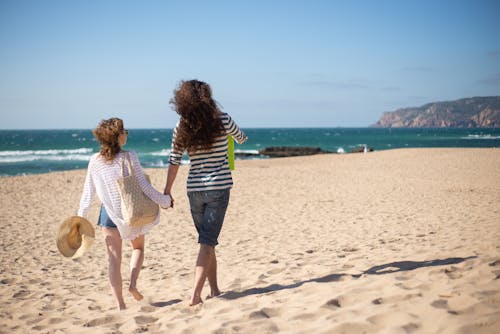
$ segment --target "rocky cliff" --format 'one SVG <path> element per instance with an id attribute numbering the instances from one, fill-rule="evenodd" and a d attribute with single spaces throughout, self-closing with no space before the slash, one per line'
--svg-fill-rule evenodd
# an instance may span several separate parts
<path id="1" fill-rule="evenodd" d="M 420 107 L 410 108 L 404 108 L 391 112 L 385 112 L 377 123 L 372 126 L 376 127 L 406 127 L 410 128 L 427 127 L 445 127 L 468 128 L 483 127 L 487 128 L 492 127 L 500 127 L 500 96 L 494 96 L 492 97 L 478 97 L 466 98 L 454 101 L 430 103 Z"/>

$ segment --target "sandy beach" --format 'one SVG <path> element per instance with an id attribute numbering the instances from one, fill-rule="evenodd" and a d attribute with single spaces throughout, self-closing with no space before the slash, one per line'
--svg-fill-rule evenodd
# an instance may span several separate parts
<path id="1" fill-rule="evenodd" d="M 107 279 L 107 260 L 101 232 L 96 229 L 96 239 L 89 253 L 76 260 L 61 257 L 55 243 L 56 231 L 64 219 L 77 213 L 86 170 L 0 178 L 1 204 L 0 333 L 218 333 L 500 333 L 500 149 L 399 149 L 365 154 L 327 155 L 236 162 L 231 200 L 217 248 L 219 281 L 223 296 L 204 301 L 201 307 L 191 308 L 186 305 L 192 286 L 194 263 L 198 248 L 185 190 L 188 167 L 181 167 L 174 190 L 176 208 L 162 211 L 161 223 L 146 238 L 145 260 L 138 287 L 146 298 L 137 303 L 126 293 L 127 311 L 117 312 Z M 166 177 L 166 169 L 148 169 L 155 187 L 162 190 Z M 128 281 L 130 246 L 125 245 L 122 269 L 125 292 Z M 100 203 L 95 200 L 89 218 L 96 223 Z"/>

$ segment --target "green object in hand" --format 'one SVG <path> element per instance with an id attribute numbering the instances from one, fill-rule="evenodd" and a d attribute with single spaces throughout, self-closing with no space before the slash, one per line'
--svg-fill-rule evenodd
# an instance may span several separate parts
<path id="1" fill-rule="evenodd" d="M 234 140 L 232 136 L 228 136 L 228 158 L 229 168 L 230 170 L 234 170 L 235 169 L 234 160 L 235 160 L 234 155 Z"/>

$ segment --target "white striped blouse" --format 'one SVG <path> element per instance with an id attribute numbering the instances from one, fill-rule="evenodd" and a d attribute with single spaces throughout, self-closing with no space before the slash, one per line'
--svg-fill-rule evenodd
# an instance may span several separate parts
<path id="1" fill-rule="evenodd" d="M 191 164 L 187 181 L 187 192 L 197 191 L 218 190 L 231 188 L 233 184 L 231 173 L 228 162 L 228 141 L 227 136 L 230 135 L 240 144 L 244 143 L 248 138 L 227 113 L 221 113 L 220 116 L 225 130 L 224 134 L 217 136 L 211 148 L 207 150 L 192 151 L 188 149 L 188 154 Z M 173 132 L 172 144 L 169 163 L 173 165 L 180 165 L 183 153 L 185 149 L 180 150 L 176 138 L 179 124 L 178 122 Z"/>
<path id="2" fill-rule="evenodd" d="M 121 207 L 121 197 L 118 189 L 117 180 L 123 176 L 129 176 L 128 168 L 125 168 L 122 173 L 122 163 L 125 157 L 125 151 L 120 151 L 112 161 L 107 162 L 101 157 L 99 153 L 94 154 L 90 159 L 79 208 L 78 215 L 86 218 L 96 192 L 109 217 L 118 228 L 121 238 L 127 240 L 132 240 L 139 236 L 147 233 L 151 228 L 159 223 L 160 217 L 159 213 L 153 222 L 147 225 L 140 227 L 132 227 L 126 224 L 123 218 Z M 156 203 L 165 208 L 169 207 L 171 202 L 170 196 L 160 193 L 146 180 L 144 172 L 140 164 L 137 154 L 133 151 L 129 151 L 129 155 L 133 171 L 141 188 L 146 195 Z"/>

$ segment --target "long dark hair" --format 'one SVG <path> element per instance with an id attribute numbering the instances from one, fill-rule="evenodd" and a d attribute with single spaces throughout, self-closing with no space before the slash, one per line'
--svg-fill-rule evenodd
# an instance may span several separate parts
<path id="1" fill-rule="evenodd" d="M 100 151 L 100 155 L 103 156 L 106 161 L 111 161 L 121 150 L 118 137 L 124 131 L 123 122 L 120 118 L 109 118 L 111 119 L 102 120 L 93 132 L 96 139 L 100 142 L 101 146 Z"/>
<path id="2" fill-rule="evenodd" d="M 210 148 L 214 142 L 216 137 L 222 133 L 224 129 L 223 124 L 219 116 L 220 110 L 217 105 L 216 101 L 212 98 L 212 92 L 210 87 L 207 83 L 196 80 L 180 81 L 178 88 L 174 90 L 174 96 L 170 102 L 173 106 L 174 110 L 180 115 L 180 122 L 176 137 L 176 143 L 174 143 L 178 148 L 187 149 L 205 150 Z"/>

